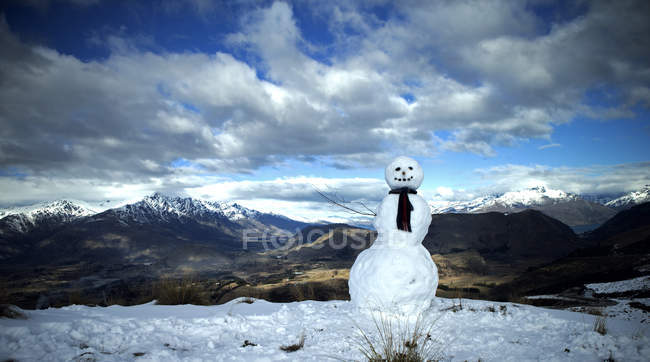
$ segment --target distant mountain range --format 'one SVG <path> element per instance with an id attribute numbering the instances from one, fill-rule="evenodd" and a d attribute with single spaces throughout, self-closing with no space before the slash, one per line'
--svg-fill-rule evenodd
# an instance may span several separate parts
<path id="1" fill-rule="evenodd" d="M 247 246 L 256 248 L 255 241 L 279 235 L 286 237 L 309 225 L 280 215 L 261 212 L 246 208 L 236 203 L 211 202 L 189 198 L 171 197 L 156 193 L 137 202 L 99 212 L 87 205 L 66 200 L 20 208 L 2 210 L 5 216 L 0 219 L 0 260 L 14 259 L 24 261 L 62 262 L 66 260 L 92 260 L 113 259 L 132 262 L 136 259 L 146 262 L 158 262 L 183 255 L 189 260 L 200 260 L 209 254 L 242 251 L 242 240 L 249 236 L 252 242 Z"/>
<path id="2" fill-rule="evenodd" d="M 528 189 L 508 192 L 503 194 L 489 195 L 466 201 L 438 201 L 430 203 L 433 214 L 452 213 L 483 213 L 490 212 L 515 213 L 530 209 L 538 210 L 572 227 L 577 231 L 587 231 L 596 227 L 612 217 L 619 211 L 650 200 L 650 185 L 639 191 L 631 192 L 615 199 L 608 197 L 584 197 L 559 190 L 550 189 L 543 186 L 539 186 Z"/>
<path id="3" fill-rule="evenodd" d="M 630 192 L 622 196 L 612 200 L 605 203 L 606 206 L 613 208 L 617 210 L 621 210 L 628 209 L 632 207 L 646 202 L 650 202 L 650 185 L 645 185 L 645 187 L 640 190 Z"/>
<path id="4" fill-rule="evenodd" d="M 144 223 L 178 221 L 182 222 L 192 219 L 201 221 L 223 219 L 246 227 L 269 228 L 268 231 L 287 231 L 292 233 L 308 224 L 278 214 L 264 213 L 244 207 L 234 202 L 211 202 L 197 199 L 166 196 L 160 193 L 155 193 L 136 202 L 113 208 L 107 209 L 107 202 L 94 205 L 79 200 L 60 200 L 21 207 L 0 209 L 0 235 L 7 232 L 26 233 L 45 224 L 58 225 L 72 222 L 81 219 L 106 213 L 113 215 L 126 222 Z"/>

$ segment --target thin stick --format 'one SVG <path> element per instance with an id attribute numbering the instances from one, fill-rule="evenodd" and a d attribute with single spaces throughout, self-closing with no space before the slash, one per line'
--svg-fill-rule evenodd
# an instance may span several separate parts
<path id="1" fill-rule="evenodd" d="M 327 201 L 331 204 L 342 208 L 350 213 L 358 214 L 368 216 L 376 216 L 376 213 L 374 212 L 363 203 L 361 202 L 356 202 L 363 206 L 368 212 L 361 211 L 345 205 L 346 201 L 344 199 L 337 197 L 331 197 L 322 191 L 312 184 L 311 185 L 318 194 Z"/>

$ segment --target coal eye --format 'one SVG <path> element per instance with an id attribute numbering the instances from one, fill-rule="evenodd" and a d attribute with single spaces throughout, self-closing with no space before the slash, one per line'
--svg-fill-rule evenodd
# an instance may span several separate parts
<path id="1" fill-rule="evenodd" d="M 396 171 L 400 171 L 401 169 L 402 168 L 398 167 L 394 170 Z"/>
<path id="2" fill-rule="evenodd" d="M 409 170 L 413 170 L 413 168 L 411 167 L 409 167 L 408 166 Z"/>

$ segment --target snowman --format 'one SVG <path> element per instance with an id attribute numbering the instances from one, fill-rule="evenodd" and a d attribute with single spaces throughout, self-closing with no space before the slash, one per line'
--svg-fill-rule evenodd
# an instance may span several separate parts
<path id="1" fill-rule="evenodd" d="M 423 172 L 418 162 L 408 157 L 397 157 L 385 168 L 385 178 L 391 190 L 378 207 L 374 223 L 378 235 L 372 246 L 360 253 L 350 271 L 349 288 L 352 303 L 363 310 L 413 314 L 421 313 L 430 307 L 438 284 L 438 271 L 429 253 L 422 243 L 427 233 L 431 219 L 430 209 L 424 199 L 418 195 L 416 189 L 422 184 Z"/>

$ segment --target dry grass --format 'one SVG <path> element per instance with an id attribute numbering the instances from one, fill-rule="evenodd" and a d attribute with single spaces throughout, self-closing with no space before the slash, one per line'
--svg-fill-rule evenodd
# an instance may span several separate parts
<path id="1" fill-rule="evenodd" d="M 422 315 L 418 316 L 415 322 L 410 322 L 406 319 L 397 319 L 382 315 L 378 316 L 373 315 L 373 322 L 375 329 L 372 333 L 357 326 L 361 338 L 357 343 L 361 352 L 368 361 L 373 362 L 413 362 L 436 361 L 443 359 L 442 345 L 439 340 L 432 337 L 432 331 L 437 318 L 428 322 Z"/>
<path id="2" fill-rule="evenodd" d="M 604 315 L 601 309 L 597 308 L 586 308 L 584 312 L 591 315 L 600 316 L 604 316 Z"/>
<path id="3" fill-rule="evenodd" d="M 335 278 L 327 280 L 315 282 L 273 284 L 272 287 L 267 284 L 254 286 L 248 285 L 242 286 L 226 293 L 217 300 L 218 304 L 224 303 L 234 299 L 245 297 L 252 297 L 258 299 L 262 299 L 273 302 L 289 302 L 309 300 L 320 300 L 320 301 L 337 299 L 341 300 L 349 298 L 347 291 L 347 280 Z"/>
<path id="4" fill-rule="evenodd" d="M 286 345 L 280 346 L 280 350 L 287 352 L 294 352 L 299 350 L 303 348 L 304 346 L 305 339 L 305 335 L 303 334 L 302 333 L 298 342 L 290 345 Z"/>
<path id="5" fill-rule="evenodd" d="M 206 299 L 203 294 L 200 285 L 190 277 L 185 277 L 187 278 L 177 279 L 165 278 L 153 285 L 153 295 L 157 304 L 166 305 L 180 305 L 187 304 L 204 305 L 208 304 Z"/>
<path id="6" fill-rule="evenodd" d="M 0 307 L 0 318 L 19 319 L 27 319 L 27 316 L 22 312 L 21 312 L 19 308 L 13 305 L 5 304 L 1 304 Z"/>
<path id="7" fill-rule="evenodd" d="M 593 330 L 602 335 L 607 335 L 606 317 L 602 316 L 597 316 L 594 322 Z"/>

